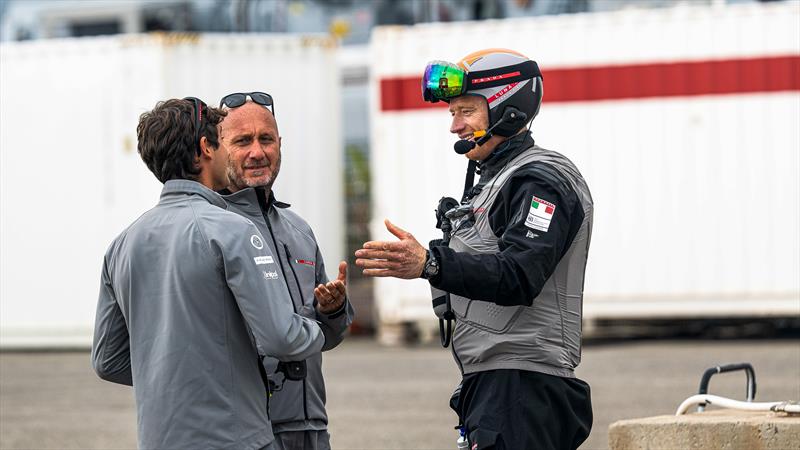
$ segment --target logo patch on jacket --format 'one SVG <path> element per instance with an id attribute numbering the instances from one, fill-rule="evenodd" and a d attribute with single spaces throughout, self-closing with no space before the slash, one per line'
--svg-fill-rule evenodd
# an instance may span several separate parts
<path id="1" fill-rule="evenodd" d="M 263 249 L 263 242 L 259 236 L 257 235 L 252 235 L 250 239 L 251 244 L 257 249 Z"/>
<path id="2" fill-rule="evenodd" d="M 273 257 L 268 255 L 266 256 L 262 256 L 254 257 L 255 264 L 258 265 L 269 264 L 273 264 L 274 262 Z"/>
<path id="3" fill-rule="evenodd" d="M 299 264 L 303 264 L 311 266 L 315 266 L 315 262 L 312 260 L 296 259 L 295 262 Z"/>
<path id="4" fill-rule="evenodd" d="M 532 229 L 547 232 L 549 228 L 556 206 L 553 204 L 534 195 L 532 198 L 530 209 L 527 217 L 525 223 L 526 226 Z"/>
<path id="5" fill-rule="evenodd" d="M 264 279 L 269 280 L 273 280 L 278 279 L 279 275 L 276 271 L 263 271 L 263 275 Z"/>

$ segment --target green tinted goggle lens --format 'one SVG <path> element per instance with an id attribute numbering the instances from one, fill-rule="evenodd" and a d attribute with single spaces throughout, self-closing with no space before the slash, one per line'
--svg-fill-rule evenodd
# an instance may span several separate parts
<path id="1" fill-rule="evenodd" d="M 464 91 L 466 73 L 460 68 L 454 64 L 440 61 L 435 61 L 428 64 L 424 73 L 422 82 L 423 96 L 426 101 L 446 100 L 461 95 Z"/>

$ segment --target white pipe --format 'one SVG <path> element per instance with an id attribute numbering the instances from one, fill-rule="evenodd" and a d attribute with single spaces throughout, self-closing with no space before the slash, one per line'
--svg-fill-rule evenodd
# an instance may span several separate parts
<path id="1" fill-rule="evenodd" d="M 702 394 L 698 394 L 690 397 L 683 401 L 676 411 L 676 416 L 684 414 L 691 406 L 703 403 L 709 404 L 713 404 L 727 408 L 734 409 L 754 411 L 783 411 L 794 414 L 800 414 L 800 404 L 793 402 L 748 402 L 735 400 L 714 395 Z"/>

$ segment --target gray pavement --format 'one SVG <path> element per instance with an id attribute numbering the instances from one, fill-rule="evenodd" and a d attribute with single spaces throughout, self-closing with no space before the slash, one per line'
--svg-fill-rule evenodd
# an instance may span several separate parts
<path id="1" fill-rule="evenodd" d="M 385 348 L 368 339 L 349 339 L 340 347 L 326 354 L 325 363 L 333 449 L 455 449 L 455 415 L 445 406 L 459 376 L 447 351 L 431 346 L 404 348 Z M 757 401 L 800 399 L 800 340 L 707 341 L 638 341 L 587 345 L 578 375 L 592 386 L 595 420 L 592 434 L 582 449 L 607 449 L 607 428 L 617 419 L 672 414 L 681 401 L 696 392 L 703 369 L 717 364 L 746 361 L 755 365 L 758 384 Z M 74 448 L 93 449 L 134 448 L 136 444 L 133 394 L 129 388 L 104 382 L 95 377 L 90 368 L 88 352 L 44 353 L 18 353 L 0 352 L 0 449 Z M 735 398 L 744 398 L 744 374 L 737 373 L 714 376 L 709 392 Z"/>

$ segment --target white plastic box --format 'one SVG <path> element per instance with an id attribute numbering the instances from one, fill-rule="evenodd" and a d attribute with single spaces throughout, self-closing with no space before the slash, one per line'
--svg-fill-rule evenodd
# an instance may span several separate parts
<path id="1" fill-rule="evenodd" d="M 277 198 L 293 204 L 292 208 L 308 220 L 317 235 L 331 275 L 336 276 L 337 262 L 344 257 L 344 228 L 340 110 L 340 87 L 335 43 L 326 37 L 285 35 L 242 35 L 150 34 L 0 44 L 0 347 L 48 346 L 87 346 L 91 340 L 102 258 L 111 240 L 138 216 L 156 203 L 162 186 L 142 163 L 136 151 L 138 115 L 153 108 L 158 100 L 195 95 L 215 106 L 223 95 L 233 92 L 265 91 L 273 95 L 282 142 L 283 164 L 275 190 Z"/>
<path id="2" fill-rule="evenodd" d="M 421 243 L 441 236 L 432 213 L 441 195 L 460 198 L 467 160 L 451 150 L 457 138 L 449 133 L 450 117 L 446 108 L 424 108 L 419 102 L 418 80 L 428 60 L 456 61 L 475 50 L 497 47 L 514 49 L 538 61 L 544 75 L 544 103 L 532 129 L 536 143 L 572 158 L 587 180 L 595 201 L 594 227 L 585 284 L 584 319 L 798 316 L 800 312 L 800 27 L 800 3 L 714 7 L 680 7 L 491 21 L 376 28 L 371 39 L 372 151 L 374 218 L 372 229 L 376 239 L 393 239 L 381 223 L 385 217 L 414 234 Z M 697 74 L 709 67 L 707 79 L 678 79 L 664 75 L 653 89 L 669 91 L 671 83 L 684 83 L 690 95 L 592 99 L 592 91 L 604 80 L 586 78 L 587 85 L 551 87 L 565 80 L 564 73 L 580 74 L 602 66 L 640 68 L 649 64 L 673 64 Z M 409 322 L 434 323 L 427 282 L 379 279 L 374 286 L 381 324 L 388 326 Z M 782 78 L 788 89 L 723 92 L 721 76 L 748 85 L 756 75 L 769 87 Z M 584 98 L 569 100 L 572 87 L 585 91 Z M 640 80 L 613 79 L 611 89 Z M 743 73 L 723 72 L 725 67 L 738 67 Z M 769 72 L 782 63 L 789 71 Z M 398 92 L 403 81 L 407 92 Z"/>

